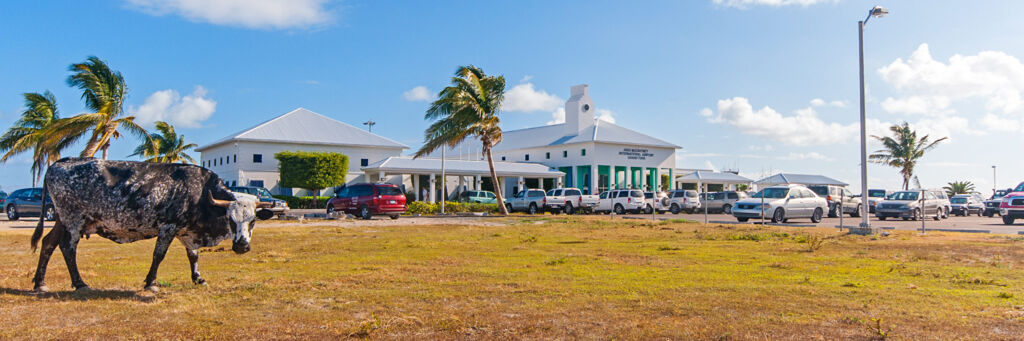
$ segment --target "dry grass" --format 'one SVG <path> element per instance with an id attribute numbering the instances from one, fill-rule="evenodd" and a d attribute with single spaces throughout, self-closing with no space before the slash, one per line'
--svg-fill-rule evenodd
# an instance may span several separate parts
<path id="1" fill-rule="evenodd" d="M 97 236 L 81 243 L 79 261 L 85 281 L 99 291 L 82 295 L 70 291 L 66 270 L 58 252 L 50 263 L 48 285 L 58 292 L 38 297 L 29 293 L 36 255 L 28 251 L 29 230 L 0 232 L 0 339 L 248 339 L 261 338 L 538 339 L 878 339 L 883 332 L 896 339 L 1020 339 L 1024 332 L 1024 242 L 1018 238 L 985 235 L 934 233 L 922 237 L 908 231 L 880 238 L 841 235 L 827 229 L 703 226 L 686 222 L 651 223 L 592 217 L 511 220 L 507 226 L 412 226 L 345 228 L 320 226 L 257 229 L 252 252 L 242 255 L 213 250 L 201 253 L 200 266 L 209 286 L 192 286 L 183 249 L 176 243 L 161 268 L 162 291 L 154 296 L 139 290 L 150 262 L 153 240 L 120 246 Z"/>

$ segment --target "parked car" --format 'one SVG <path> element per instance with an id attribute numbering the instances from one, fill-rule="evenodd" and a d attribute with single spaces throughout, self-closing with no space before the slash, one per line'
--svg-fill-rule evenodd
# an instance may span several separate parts
<path id="1" fill-rule="evenodd" d="M 51 199 L 48 194 L 44 201 L 42 195 L 42 188 L 30 188 L 20 189 L 13 192 L 4 200 L 4 207 L 7 214 L 7 218 L 12 221 L 20 219 L 22 217 L 38 217 L 43 214 L 45 220 L 51 221 L 55 219 L 56 213 L 53 207 Z"/>
<path id="2" fill-rule="evenodd" d="M 828 217 L 838 217 L 840 209 L 841 208 L 843 214 L 848 214 L 852 217 L 859 217 L 862 207 L 861 199 L 855 196 L 847 189 L 841 186 L 829 185 L 812 185 L 807 187 L 814 192 L 820 197 L 825 198 L 828 203 Z"/>
<path id="3" fill-rule="evenodd" d="M 702 200 L 702 204 L 706 205 L 706 209 L 710 212 L 721 212 L 726 214 L 730 214 L 735 204 L 735 202 L 749 197 L 746 192 L 738 191 L 724 191 L 722 192 L 715 192 L 707 193 L 706 200 Z"/>
<path id="4" fill-rule="evenodd" d="M 277 216 L 284 216 L 290 209 L 286 201 L 280 199 L 274 198 L 268 190 L 262 187 L 252 186 L 231 186 L 227 188 L 233 192 L 243 193 L 256 196 L 261 203 L 266 203 L 270 205 L 269 209 Z"/>
<path id="5" fill-rule="evenodd" d="M 1016 219 L 1020 219 L 1024 218 L 1024 181 L 1015 188 L 1004 196 L 1000 204 L 1000 214 L 1005 225 L 1012 225 Z"/>
<path id="6" fill-rule="evenodd" d="M 868 189 L 868 201 L 869 213 L 875 213 L 875 209 L 878 203 L 884 201 L 886 197 L 890 194 L 888 190 L 882 189 Z"/>
<path id="7" fill-rule="evenodd" d="M 393 184 L 376 183 L 372 184 L 358 184 L 344 187 L 336 193 L 336 196 L 327 202 L 327 213 L 342 212 L 353 214 L 363 219 L 369 220 L 375 215 L 386 215 L 393 219 L 398 219 L 400 215 L 406 212 L 406 198 L 400 187 Z"/>
<path id="8" fill-rule="evenodd" d="M 576 188 L 559 188 L 550 190 L 546 194 L 546 203 L 545 207 L 548 211 L 555 212 L 564 212 L 567 214 L 572 214 L 581 210 L 585 212 L 592 211 L 599 201 L 598 195 L 584 195 L 580 189 Z"/>
<path id="9" fill-rule="evenodd" d="M 496 195 L 492 192 L 488 191 L 476 190 L 468 190 L 460 193 L 457 197 L 456 201 L 460 202 L 471 203 L 483 203 L 490 204 L 497 203 L 497 199 Z"/>
<path id="10" fill-rule="evenodd" d="M 672 190 L 667 193 L 669 211 L 676 215 L 682 211 L 689 213 L 692 213 L 701 208 L 701 203 L 698 194 L 695 190 Z"/>
<path id="11" fill-rule="evenodd" d="M 668 210 L 667 202 L 668 204 L 667 196 L 663 193 L 658 193 L 647 191 L 644 192 L 645 202 L 645 206 L 643 209 L 643 213 L 647 214 L 651 214 L 655 212 L 662 213 Z"/>
<path id="12" fill-rule="evenodd" d="M 982 216 L 988 217 L 992 217 L 1000 212 L 999 208 L 1001 203 L 1004 196 L 1012 191 L 1012 189 L 1007 189 L 1003 190 L 996 190 L 993 194 L 988 200 L 984 201 L 985 209 Z"/>
<path id="13" fill-rule="evenodd" d="M 5 207 L 5 202 L 8 195 L 6 192 L 0 191 L 0 207 Z"/>
<path id="14" fill-rule="evenodd" d="M 947 193 L 943 190 L 929 190 L 941 203 L 940 218 L 944 219 L 948 218 L 952 209 L 952 205 L 950 201 Z"/>
<path id="15" fill-rule="evenodd" d="M 524 211 L 530 214 L 534 214 L 544 209 L 547 203 L 545 191 L 538 189 L 526 189 L 518 193 L 506 203 L 506 207 L 509 212 Z"/>
<path id="16" fill-rule="evenodd" d="M 985 209 L 984 204 L 976 195 L 968 194 L 958 194 L 949 199 L 952 205 L 951 213 L 958 216 L 967 216 L 973 214 L 981 216 Z"/>
<path id="17" fill-rule="evenodd" d="M 885 220 L 888 218 L 900 218 L 904 220 L 915 220 L 928 216 L 932 216 L 934 220 L 940 220 L 942 216 L 942 212 L 945 208 L 945 201 L 935 195 L 935 191 L 908 190 L 895 192 L 889 195 L 876 209 L 876 217 L 880 220 Z M 921 194 L 924 194 L 924 201 L 921 200 Z"/>
<path id="18" fill-rule="evenodd" d="M 825 199 L 820 197 L 803 185 L 788 185 L 786 186 L 773 186 L 764 188 L 752 197 L 735 202 L 735 206 L 732 211 L 732 215 L 740 222 L 745 222 L 753 218 L 759 219 L 766 215 L 770 215 L 771 222 L 776 223 L 786 222 L 790 219 L 797 218 L 810 218 L 811 222 L 816 223 L 820 222 L 828 207 L 828 203 Z M 764 198 L 762 207 L 762 195 Z"/>
<path id="19" fill-rule="evenodd" d="M 595 208 L 595 212 L 613 212 L 617 214 L 623 214 L 627 212 L 638 213 L 645 207 L 645 201 L 643 192 L 639 190 L 621 189 L 616 190 L 611 190 L 603 192 L 599 195 L 599 205 Z"/>

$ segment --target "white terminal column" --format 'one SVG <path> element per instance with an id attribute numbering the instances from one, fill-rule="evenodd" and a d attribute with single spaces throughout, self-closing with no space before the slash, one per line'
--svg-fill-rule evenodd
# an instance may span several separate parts
<path id="1" fill-rule="evenodd" d="M 482 185 L 482 180 L 480 175 L 476 175 L 474 178 L 474 190 L 480 190 Z"/>
<path id="2" fill-rule="evenodd" d="M 423 199 L 424 198 L 420 198 L 420 192 L 421 192 L 419 184 L 419 175 L 417 174 L 412 174 L 412 182 L 413 186 L 414 198 L 417 201 L 422 201 Z"/>
<path id="3" fill-rule="evenodd" d="M 592 164 L 591 167 L 590 182 L 589 187 L 590 185 L 589 194 L 594 195 L 592 194 L 597 194 L 598 190 L 599 177 L 598 168 L 597 164 Z"/>
<path id="4" fill-rule="evenodd" d="M 431 173 L 429 177 L 429 202 L 432 203 L 436 203 L 436 190 L 435 186 L 436 182 L 436 174 Z"/>

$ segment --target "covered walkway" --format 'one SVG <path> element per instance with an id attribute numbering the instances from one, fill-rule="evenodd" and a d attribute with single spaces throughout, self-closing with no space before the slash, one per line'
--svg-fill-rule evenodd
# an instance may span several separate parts
<path id="1" fill-rule="evenodd" d="M 410 175 L 415 200 L 437 202 L 439 193 L 446 197 L 453 193 L 468 190 L 483 190 L 485 179 L 490 187 L 490 170 L 487 161 L 444 160 L 444 179 L 441 179 L 441 158 L 415 158 L 404 156 L 393 156 L 361 168 L 365 175 L 367 181 L 388 181 L 388 177 L 401 175 L 404 184 L 405 175 Z M 502 194 L 507 198 L 516 192 L 527 187 L 528 180 L 537 181 L 531 188 L 545 189 L 545 180 L 549 181 L 553 187 L 559 187 L 565 174 L 541 164 L 517 162 L 494 162 L 495 170 L 503 187 Z M 442 183 L 446 183 L 444 190 L 439 190 Z M 424 189 L 428 194 L 424 197 Z"/>
<path id="2" fill-rule="evenodd" d="M 726 172 L 721 172 L 699 171 L 699 170 L 691 173 L 679 176 L 675 180 L 677 184 L 676 188 L 681 188 L 681 184 L 688 183 L 696 184 L 698 189 L 703 189 L 706 184 L 720 184 L 727 188 L 729 185 L 750 184 L 753 180 L 734 173 Z"/>

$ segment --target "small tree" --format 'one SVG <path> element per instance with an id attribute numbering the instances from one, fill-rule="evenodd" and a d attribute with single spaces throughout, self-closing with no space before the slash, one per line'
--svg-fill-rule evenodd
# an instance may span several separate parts
<path id="1" fill-rule="evenodd" d="M 280 184 L 283 187 L 303 188 L 314 192 L 318 196 L 321 189 L 340 185 L 345 183 L 345 176 L 348 170 L 348 156 L 339 153 L 323 152 L 299 152 L 283 151 L 273 155 L 279 162 Z"/>
<path id="2" fill-rule="evenodd" d="M 975 188 L 974 184 L 970 181 L 954 181 L 943 187 L 947 194 L 951 197 L 958 194 L 968 194 L 974 192 Z"/>
<path id="3" fill-rule="evenodd" d="M 660 185 L 662 191 L 667 191 L 672 188 L 671 187 L 671 177 L 667 174 L 661 174 L 660 179 L 661 183 L 661 187 Z"/>

